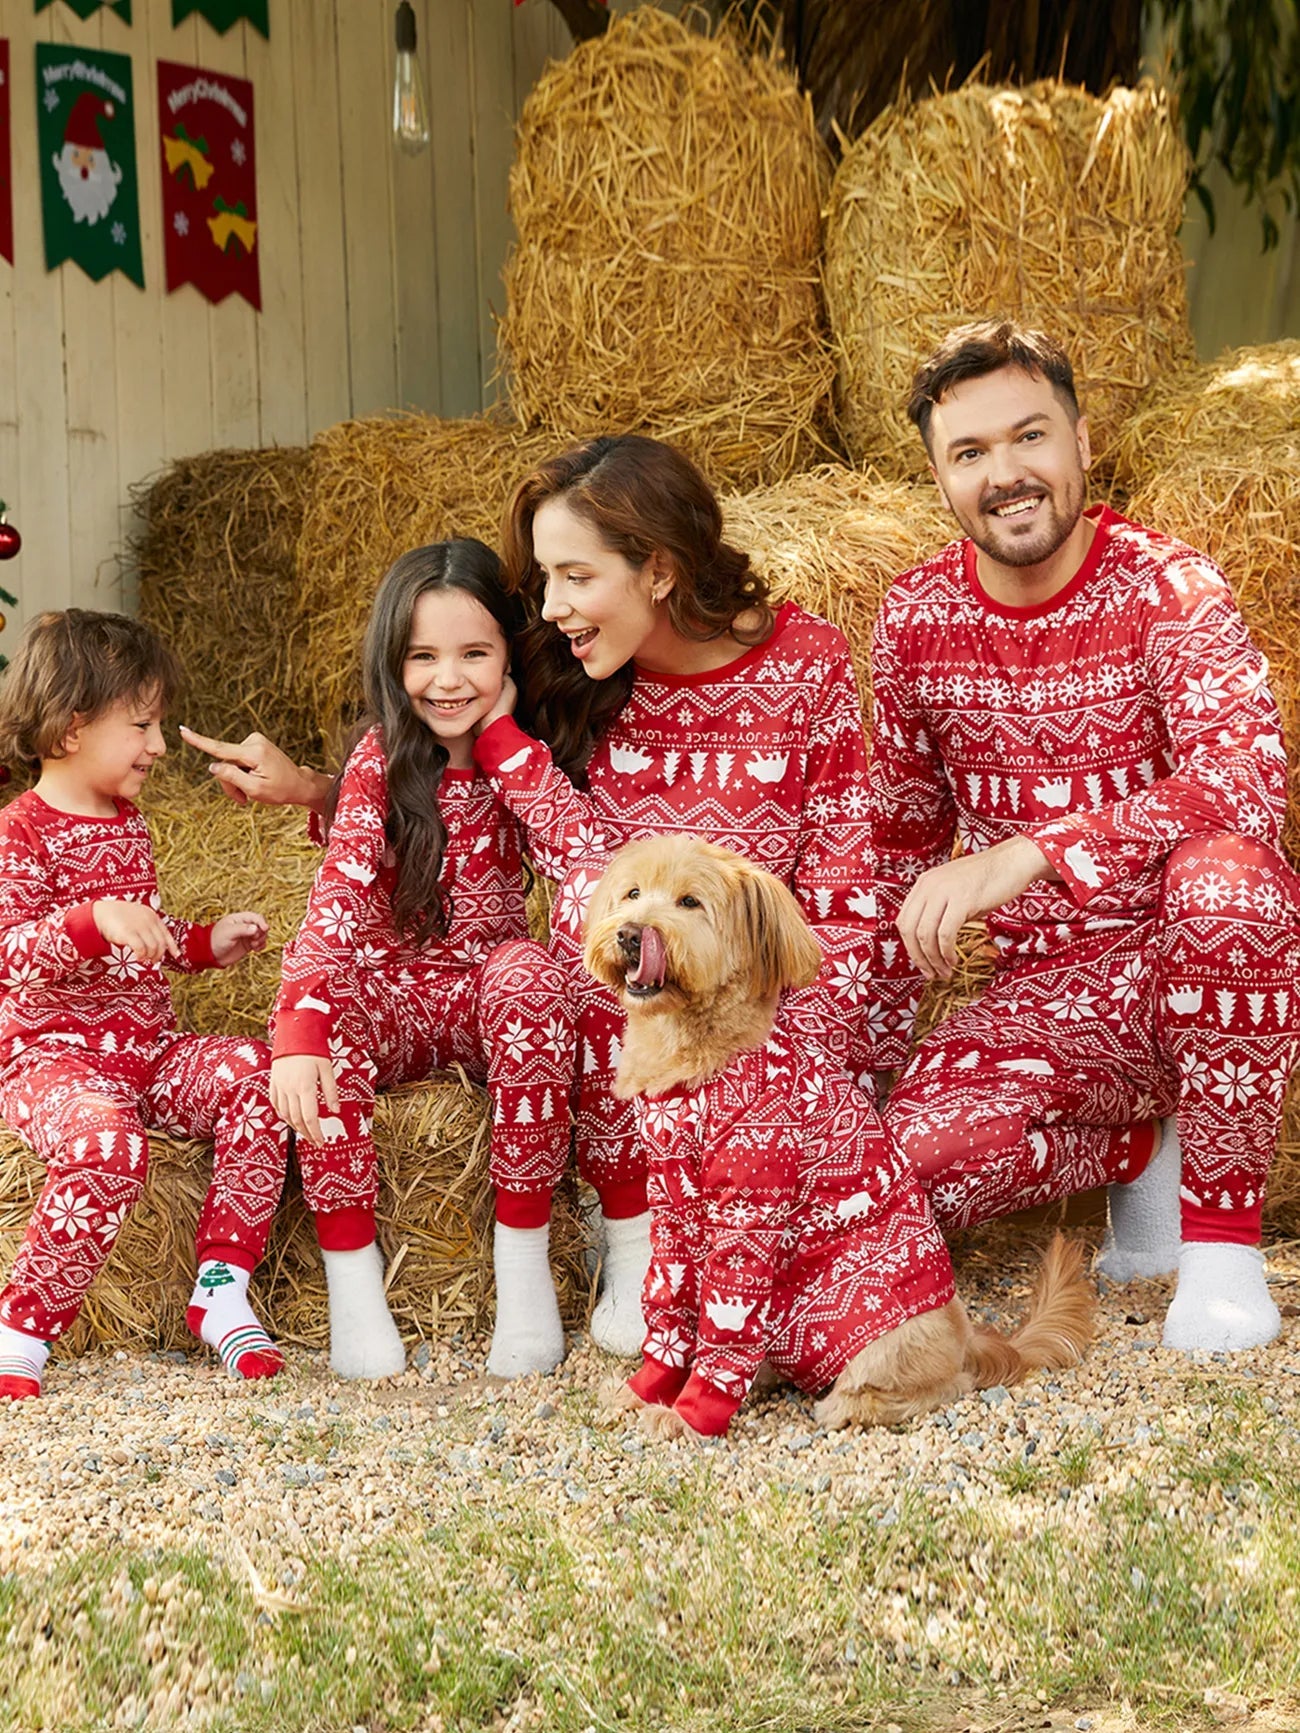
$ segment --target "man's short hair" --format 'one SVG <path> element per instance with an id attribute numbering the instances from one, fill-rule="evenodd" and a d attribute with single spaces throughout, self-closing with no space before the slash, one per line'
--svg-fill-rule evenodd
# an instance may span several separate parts
<path id="1" fill-rule="evenodd" d="M 1075 421 L 1080 413 L 1071 361 L 1062 346 L 1046 333 L 1002 318 L 977 321 L 952 329 L 918 369 L 914 377 L 907 412 L 930 452 L 930 425 L 934 407 L 955 385 L 1013 366 L 1049 382 Z"/>

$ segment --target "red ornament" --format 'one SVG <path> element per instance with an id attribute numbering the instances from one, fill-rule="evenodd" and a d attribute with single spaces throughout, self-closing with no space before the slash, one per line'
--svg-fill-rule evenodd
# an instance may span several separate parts
<path id="1" fill-rule="evenodd" d="M 21 537 L 16 527 L 8 523 L 5 513 L 4 501 L 0 501 L 0 560 L 8 560 L 17 555 L 22 545 Z"/>

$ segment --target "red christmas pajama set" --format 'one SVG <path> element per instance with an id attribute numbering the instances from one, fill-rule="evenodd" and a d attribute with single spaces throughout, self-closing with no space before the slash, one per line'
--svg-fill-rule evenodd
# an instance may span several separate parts
<path id="1" fill-rule="evenodd" d="M 783 999 L 782 1022 L 858 1075 L 901 1062 L 907 1038 L 896 1034 L 882 1046 L 877 984 L 871 979 L 873 902 L 867 824 L 867 762 L 859 700 L 847 644 L 838 629 L 785 603 L 768 640 L 721 668 L 701 675 L 676 677 L 637 669 L 629 700 L 593 749 L 585 794 L 555 768 L 548 750 L 505 718 L 483 731 L 474 752 L 500 798 L 526 827 L 530 851 L 543 872 L 562 882 L 551 915 L 551 949 L 572 981 L 578 1007 L 577 1152 L 579 1169 L 597 1191 L 607 1217 L 629 1217 L 645 1210 L 645 1156 L 638 1144 L 634 1110 L 611 1093 L 625 1014 L 607 990 L 590 979 L 582 965 L 582 925 L 589 897 L 610 854 L 627 842 L 657 833 L 690 833 L 741 853 L 792 887 L 827 957 L 817 984 Z"/>
<path id="2" fill-rule="evenodd" d="M 961 541 L 896 582 L 880 610 L 874 655 L 873 832 L 882 922 L 893 917 L 917 874 L 948 859 L 955 831 L 970 851 L 1024 832 L 1043 849 L 1062 881 L 1037 884 L 987 922 L 1000 959 L 994 984 L 922 1043 L 889 1100 L 885 1120 L 924 1179 L 941 1225 L 959 1226 L 1137 1173 L 1144 1161 L 1127 1127 L 1177 1110 L 1182 1148 L 1183 1238 L 1256 1244 L 1263 1191 L 1300 1030 L 1300 930 L 1296 877 L 1278 853 L 1287 772 L 1278 713 L 1267 684 L 1267 663 L 1251 643 L 1222 572 L 1198 552 L 1100 509 L 1091 553 L 1068 586 L 1040 607 L 995 604 L 978 585 L 973 545 Z M 905 1026 L 913 1009 L 905 959 L 893 947 L 893 1015 Z"/>
<path id="3" fill-rule="evenodd" d="M 267 1048 L 257 1040 L 179 1034 L 161 964 L 139 962 L 127 948 L 110 946 L 96 928 L 91 905 L 107 897 L 160 907 L 149 835 L 138 809 L 124 800 L 113 818 L 65 815 L 29 791 L 0 814 L 0 1117 L 46 1161 L 49 1176 L 0 1299 L 0 1321 L 23 1333 L 51 1341 L 66 1332 L 143 1189 L 148 1161 L 147 1126 L 178 1136 L 214 1139 L 214 1177 L 198 1223 L 198 1261 L 217 1259 L 251 1271 L 261 1258 L 282 1187 L 287 1134 L 269 1106 Z M 214 966 L 209 927 L 163 916 L 183 955 L 176 968 L 190 973 Z"/>
<path id="4" fill-rule="evenodd" d="M 286 949 L 273 1030 L 273 1055 L 310 1054 L 330 1059 L 338 1082 L 340 1114 L 321 1121 L 326 1143 L 296 1142 L 305 1196 L 325 1250 L 350 1250 L 372 1242 L 378 1177 L 371 1129 L 376 1088 L 420 1079 L 458 1064 L 492 1095 L 491 1177 L 497 1189 L 496 1218 L 509 1227 L 537 1227 L 549 1220 L 551 1196 L 569 1158 L 574 1039 L 569 973 L 527 936 L 519 827 L 482 778 L 469 770 L 444 769 L 436 798 L 447 832 L 440 887 L 452 914 L 447 934 L 416 945 L 398 935 L 391 909 L 397 871 L 386 842 L 387 770 L 380 734 L 372 729 L 356 747 L 346 767 L 325 858 L 317 873 L 301 931 Z"/>
<path id="5" fill-rule="evenodd" d="M 954 1294 L 949 1256 L 917 1177 L 886 1134 L 871 1100 L 804 1040 L 778 1029 L 761 1049 L 738 1055 L 723 1073 L 700 1088 L 636 1100 L 637 1114 L 650 1164 L 651 1258 L 643 1302 L 647 1325 L 643 1365 L 630 1383 L 643 1400 L 672 1405 L 697 1432 L 721 1434 L 744 1399 L 763 1359 L 805 1391 L 815 1392 L 832 1383 L 861 1349 L 908 1319 L 946 1304 Z"/>

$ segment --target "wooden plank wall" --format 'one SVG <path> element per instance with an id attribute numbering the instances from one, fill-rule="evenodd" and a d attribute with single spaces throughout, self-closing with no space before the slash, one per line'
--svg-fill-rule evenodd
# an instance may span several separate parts
<path id="1" fill-rule="evenodd" d="M 432 149 L 413 160 L 393 150 L 390 132 L 395 0 L 272 0 L 270 42 L 243 23 L 221 36 L 196 15 L 174 29 L 170 0 L 135 0 L 131 27 L 104 9 L 85 22 L 62 3 L 35 15 L 31 0 L 0 0 L 0 32 L 10 43 L 16 265 L 0 262 L 0 491 L 25 539 L 22 555 L 0 570 L 0 583 L 21 597 L 0 638 L 10 652 L 22 619 L 46 606 L 132 607 L 131 579 L 119 555 L 134 524 L 128 491 L 169 460 L 219 447 L 295 444 L 348 415 L 408 406 L 444 415 L 474 414 L 491 400 L 495 353 L 493 315 L 503 309 L 500 271 L 511 235 L 505 200 L 514 119 L 546 60 L 568 52 L 569 37 L 550 0 L 413 0 L 431 110 Z M 73 264 L 45 271 L 36 152 L 35 44 L 42 40 L 128 53 L 132 61 L 146 287 L 142 291 L 117 273 L 95 285 Z M 191 287 L 164 293 L 155 64 L 162 57 L 252 79 L 256 119 L 262 312 L 233 296 L 214 308 Z"/>

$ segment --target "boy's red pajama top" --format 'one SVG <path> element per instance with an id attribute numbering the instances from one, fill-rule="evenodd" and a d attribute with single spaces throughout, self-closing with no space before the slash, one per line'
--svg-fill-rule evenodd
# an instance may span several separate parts
<path id="1" fill-rule="evenodd" d="M 655 834 L 690 833 L 741 853 L 791 886 L 828 959 L 817 985 L 788 999 L 784 1010 L 857 1074 L 901 1063 L 908 1041 L 900 1017 L 882 1023 L 871 973 L 874 911 L 867 812 L 867 756 L 859 698 L 847 643 L 839 630 L 787 603 L 778 610 L 771 637 L 717 670 L 681 678 L 636 668 L 630 697 L 592 752 L 584 792 L 553 766 L 549 751 L 506 718 L 491 725 L 477 740 L 474 755 L 526 830 L 533 859 L 560 886 L 552 912 L 552 950 L 572 969 L 580 998 L 579 1159 L 603 1198 L 644 1168 L 636 1152 L 633 1114 L 611 1092 L 624 1014 L 606 990 L 588 978 L 580 963 L 586 903 L 610 855 L 627 842 Z"/>
<path id="2" fill-rule="evenodd" d="M 332 1060 L 341 1095 L 343 1131 L 318 1149 L 298 1140 L 307 1201 L 314 1211 L 373 1207 L 376 1178 L 370 1122 L 375 1087 L 416 1080 L 459 1062 L 493 1094 L 492 1176 L 498 1187 L 545 1196 L 541 1221 L 567 1159 L 573 1066 L 573 1020 L 567 975 L 528 935 L 520 828 L 483 777 L 472 770 L 444 769 L 436 796 L 446 832 L 440 888 L 450 910 L 448 931 L 417 944 L 399 933 L 392 908 L 398 872 L 386 839 L 389 774 L 380 730 L 367 732 L 349 757 L 326 847 L 300 931 L 285 950 L 273 1031 L 273 1055 L 311 1054 Z"/>
<path id="3" fill-rule="evenodd" d="M 106 897 L 146 905 L 160 914 L 182 954 L 166 966 L 188 973 L 215 966 L 210 926 L 162 915 L 148 830 L 137 808 L 121 799 L 114 817 L 66 815 L 28 791 L 0 812 L 0 1114 L 45 1160 L 50 1174 L 0 1302 L 0 1318 L 33 1334 L 55 1336 L 68 1327 L 143 1185 L 148 1154 L 143 1126 L 215 1140 L 214 1179 L 199 1220 L 199 1251 L 252 1269 L 262 1254 L 284 1174 L 286 1133 L 269 1108 L 266 1046 L 240 1038 L 185 1035 L 177 1030 L 162 964 L 139 962 L 128 948 L 108 944 L 94 923 L 93 904 Z"/>
<path id="4" fill-rule="evenodd" d="M 1082 568 L 1062 591 L 1037 607 L 1000 606 L 980 587 L 973 544 L 959 541 L 894 584 L 882 604 L 875 635 L 872 825 L 882 926 L 892 920 L 915 877 L 948 859 L 955 831 L 968 853 L 1021 833 L 1033 838 L 1061 877 L 1035 886 L 987 919 L 999 956 L 998 979 L 978 1002 L 959 1011 L 924 1042 L 891 1098 L 886 1118 L 932 1183 L 939 1219 L 954 1225 L 1126 1174 L 1107 1170 L 1116 1126 L 1179 1106 L 1186 1237 L 1258 1237 L 1259 1201 L 1294 1046 L 1299 1006 L 1296 880 L 1277 852 L 1286 796 L 1286 757 L 1265 659 L 1251 642 L 1222 571 L 1192 548 L 1095 507 L 1096 534 Z"/>
<path id="5" fill-rule="evenodd" d="M 840 1069 L 779 1028 L 762 1048 L 737 1055 L 722 1074 L 697 1088 L 637 1099 L 637 1115 L 650 1162 L 651 1258 L 642 1302 L 647 1324 L 643 1365 L 630 1384 L 644 1400 L 671 1404 L 698 1432 L 722 1433 L 743 1400 L 763 1359 L 807 1392 L 830 1386 L 861 1349 L 908 1319 L 946 1304 L 954 1295 L 950 1258 L 915 1175 L 883 1130 L 874 1106 Z"/>

